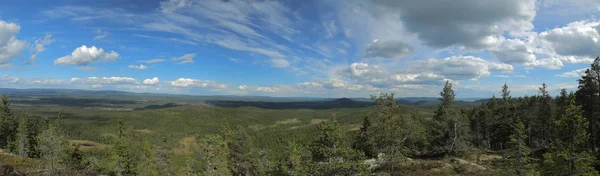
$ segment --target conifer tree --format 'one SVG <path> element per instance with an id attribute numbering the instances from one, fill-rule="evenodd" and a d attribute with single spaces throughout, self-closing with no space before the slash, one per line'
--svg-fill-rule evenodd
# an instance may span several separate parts
<path id="1" fill-rule="evenodd" d="M 469 127 L 469 123 L 467 118 L 453 107 L 455 100 L 455 94 L 452 88 L 452 84 L 447 80 L 444 87 L 440 94 L 441 98 L 441 102 L 434 114 L 432 123 L 433 125 L 429 127 L 430 129 L 430 135 L 432 139 L 431 144 L 433 146 L 432 151 L 443 154 L 451 154 L 462 151 L 467 147 L 469 140 L 468 131 Z"/>
<path id="2" fill-rule="evenodd" d="M 544 154 L 543 170 L 545 175 L 597 175 L 598 173 L 592 166 L 595 161 L 595 159 L 587 146 L 589 134 L 586 129 L 588 125 L 587 119 L 582 117 L 582 111 L 580 106 L 576 105 L 575 101 L 575 97 L 572 93 L 569 97 L 570 102 L 566 109 L 565 113 L 554 122 L 554 126 L 559 132 L 556 140 L 552 145 L 549 152 Z"/>
<path id="3" fill-rule="evenodd" d="M 543 146 L 547 146 L 551 141 L 551 137 L 553 136 L 553 132 L 552 130 L 554 118 L 554 108 L 552 105 L 552 98 L 549 94 L 547 90 L 546 91 L 547 87 L 545 83 L 543 83 L 539 90 L 540 95 L 539 96 L 540 100 L 538 116 L 537 124 L 540 124 L 541 134 L 541 143 Z"/>
<path id="4" fill-rule="evenodd" d="M 141 152 L 140 161 L 137 167 L 138 174 L 146 176 L 158 176 L 160 175 L 158 170 L 159 170 L 156 160 L 155 150 L 152 145 L 151 145 L 147 139 L 145 139 L 144 138 L 142 147 L 140 151 Z"/>
<path id="5" fill-rule="evenodd" d="M 0 148 L 8 149 L 8 151 L 15 151 L 15 149 L 16 133 L 18 124 L 17 120 L 13 115 L 10 108 L 10 103 L 7 96 L 3 94 L 0 101 Z"/>
<path id="6" fill-rule="evenodd" d="M 521 176 L 524 175 L 531 175 L 528 172 L 531 159 L 529 155 L 531 151 L 527 146 L 526 142 L 527 140 L 527 135 L 525 131 L 525 127 L 523 123 L 519 121 L 514 127 L 514 131 L 510 138 L 510 143 L 512 144 L 512 148 L 510 152 L 510 157 L 512 167 L 513 165 L 515 175 Z"/>
<path id="7" fill-rule="evenodd" d="M 258 151 L 254 145 L 251 137 L 247 133 L 247 132 L 239 127 L 235 131 L 232 139 L 228 145 L 229 151 L 229 167 L 233 175 L 264 175 L 265 171 L 261 162 Z"/>
<path id="8" fill-rule="evenodd" d="M 374 147 L 374 143 L 373 138 L 369 135 L 371 135 L 371 123 L 368 116 L 367 116 L 363 118 L 362 126 L 361 126 L 359 135 L 358 135 L 353 144 L 353 148 L 356 150 L 361 151 L 368 158 L 372 158 L 376 156 L 375 150 Z"/>
<path id="9" fill-rule="evenodd" d="M 129 134 L 125 125 L 125 122 L 123 118 L 119 118 L 117 129 L 117 137 L 114 139 L 113 146 L 111 149 L 112 155 L 112 166 L 114 174 L 119 175 L 137 175 L 136 167 L 137 169 L 137 163 L 133 154 L 131 150 L 131 139 L 129 138 Z"/>
<path id="10" fill-rule="evenodd" d="M 50 124 L 47 129 L 43 131 L 39 137 L 41 157 L 44 162 L 47 169 L 49 169 L 52 175 L 59 175 L 59 171 L 58 169 L 63 167 L 63 159 L 67 157 L 65 156 L 63 151 L 62 153 L 63 146 L 65 142 L 63 137 L 59 134 L 57 128 L 54 124 Z"/>
<path id="11" fill-rule="evenodd" d="M 171 164 L 170 160 L 171 152 L 168 147 L 168 142 L 166 137 L 163 137 L 163 138 L 157 147 L 155 151 L 155 160 L 158 170 L 158 175 L 165 176 L 167 176 L 174 175 Z"/>
<path id="12" fill-rule="evenodd" d="M 198 148 L 195 153 L 193 158 L 188 159 L 188 164 L 189 169 L 194 170 L 193 172 L 202 175 L 233 175 L 229 167 L 229 161 L 230 154 L 228 145 L 221 135 L 211 134 L 197 139 L 198 143 Z"/>
<path id="13" fill-rule="evenodd" d="M 282 162 L 280 163 L 279 170 L 279 174 L 281 175 L 298 176 L 307 175 L 306 172 L 306 165 L 310 165 L 304 159 L 302 152 L 300 147 L 296 142 L 290 141 L 287 146 L 286 149 L 286 155 Z"/>
<path id="14" fill-rule="evenodd" d="M 28 127 L 29 127 L 28 122 L 28 117 L 23 113 L 21 113 L 18 124 L 17 131 L 16 149 L 15 153 L 20 156 L 27 157 L 29 152 L 30 147 L 28 137 L 29 132 Z"/>

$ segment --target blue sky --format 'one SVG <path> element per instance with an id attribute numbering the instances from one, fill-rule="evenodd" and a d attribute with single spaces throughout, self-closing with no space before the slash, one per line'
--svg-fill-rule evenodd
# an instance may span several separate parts
<path id="1" fill-rule="evenodd" d="M 53 1 L 0 1 L 0 87 L 15 88 L 68 88 L 204 95 L 246 95 L 336 97 L 364 97 L 381 92 L 395 92 L 399 97 L 416 96 L 437 96 L 445 80 L 453 81 L 458 97 L 487 97 L 498 93 L 502 84 L 507 83 L 515 96 L 536 94 L 541 83 L 547 83 L 553 95 L 563 88 L 575 91 L 577 78 L 600 52 L 600 0 L 509 0 L 503 1 L 487 0 L 430 1 L 388 0 L 369 1 L 347 0 L 270 1 L 264 0 L 195 0 L 129 1 L 116 0 L 78 1 L 73 0 Z"/>

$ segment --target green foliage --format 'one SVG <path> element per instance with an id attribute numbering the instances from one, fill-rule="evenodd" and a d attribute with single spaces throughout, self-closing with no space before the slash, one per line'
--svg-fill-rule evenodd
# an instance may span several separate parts
<path id="1" fill-rule="evenodd" d="M 469 147 L 470 136 L 469 135 L 469 123 L 468 118 L 462 114 L 454 107 L 453 108 L 455 95 L 450 82 L 446 81 L 445 85 L 442 92 L 440 92 L 441 102 L 435 112 L 429 127 L 429 137 L 431 140 L 431 152 L 438 154 L 452 154 L 464 151 Z"/>
<path id="2" fill-rule="evenodd" d="M 65 152 L 63 152 L 64 146 L 66 142 L 63 137 L 58 133 L 58 129 L 54 124 L 50 124 L 48 128 L 41 133 L 38 140 L 39 140 L 41 157 L 45 164 L 45 168 L 50 170 L 53 175 L 59 175 L 59 170 L 57 169 L 64 167 L 63 159 L 67 157 Z"/>
<path id="3" fill-rule="evenodd" d="M 7 95 L 3 94 L 1 99 L 0 106 L 0 148 L 8 149 L 8 151 L 16 151 L 16 136 L 18 124 L 18 120 L 12 113 L 10 107 L 11 103 L 9 101 Z"/>
<path id="4" fill-rule="evenodd" d="M 554 126 L 559 133 L 556 140 L 552 145 L 549 153 L 544 154 L 544 161 L 543 166 L 544 174 L 551 175 L 597 175 L 598 173 L 592 166 L 596 159 L 589 153 L 589 148 L 587 148 L 589 134 L 586 129 L 588 125 L 587 119 L 583 118 L 581 107 L 575 104 L 575 97 L 572 93 L 570 96 L 570 102 L 566 109 L 565 113 L 554 122 Z"/>
<path id="5" fill-rule="evenodd" d="M 133 150 L 136 150 L 132 146 L 132 139 L 125 125 L 125 119 L 121 118 L 117 127 L 117 136 L 114 140 L 113 145 L 111 149 L 112 172 L 117 175 L 137 175 L 137 166 L 138 164 L 135 156 Z"/>
<path id="6" fill-rule="evenodd" d="M 211 134 L 198 139 L 198 145 L 196 150 L 192 155 L 193 157 L 188 159 L 188 163 L 191 170 L 193 174 L 206 175 L 232 175 L 232 174 L 229 168 L 229 158 L 230 154 L 228 145 L 221 135 Z"/>
<path id="7" fill-rule="evenodd" d="M 352 148 L 361 152 L 368 158 L 372 158 L 376 156 L 375 148 L 374 144 L 374 140 L 371 136 L 371 123 L 368 116 L 366 116 L 363 121 L 362 126 L 361 126 L 359 135 L 356 138 L 352 146 Z"/>
<path id="8" fill-rule="evenodd" d="M 513 166 L 514 170 L 514 174 L 520 176 L 525 175 L 529 175 L 528 173 L 531 168 L 532 160 L 529 156 L 531 151 L 526 143 L 527 139 L 527 136 L 525 132 L 525 127 L 523 123 L 519 121 L 514 127 L 514 132 L 512 136 L 511 134 L 510 141 L 511 145 L 513 146 L 509 153 L 509 157 L 511 161 L 511 165 Z"/>

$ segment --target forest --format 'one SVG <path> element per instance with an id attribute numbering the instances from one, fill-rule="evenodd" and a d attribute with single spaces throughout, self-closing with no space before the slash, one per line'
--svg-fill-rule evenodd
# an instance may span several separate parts
<path id="1" fill-rule="evenodd" d="M 29 116 L 26 111 L 18 112 L 11 109 L 11 101 L 6 95 L 2 96 L 0 107 L 0 157 L 4 162 L 0 174 L 31 175 L 211 175 L 444 175 L 599 175 L 600 139 L 600 56 L 591 65 L 577 81 L 579 86 L 575 92 L 568 92 L 564 88 L 556 98 L 549 95 L 547 84 L 541 84 L 537 95 L 512 97 L 508 84 L 501 87 L 499 97 L 494 96 L 473 107 L 463 107 L 456 104 L 452 83 L 447 81 L 440 93 L 440 102 L 431 114 L 407 109 L 398 104 L 394 94 L 383 93 L 371 97 L 373 105 L 363 117 L 359 129 L 349 134 L 337 113 L 330 113 L 327 120 L 321 120 L 307 132 L 293 135 L 280 134 L 277 140 L 265 140 L 261 132 L 237 123 L 238 119 L 223 111 L 213 111 L 219 122 L 212 122 L 218 129 L 194 134 L 183 160 L 174 158 L 173 141 L 167 133 L 152 139 L 141 137 L 139 130 L 134 130 L 128 117 L 120 117 L 108 144 L 102 152 L 84 152 L 85 145 L 69 139 L 70 133 L 61 113 L 52 118 L 34 118 Z M 17 166 L 34 168 L 26 172 L 10 170 Z M 491 156 L 499 157 L 493 163 L 484 163 Z M 166 108 L 179 108 L 179 106 L 166 106 Z M 148 116 L 146 121 L 156 120 Z"/>

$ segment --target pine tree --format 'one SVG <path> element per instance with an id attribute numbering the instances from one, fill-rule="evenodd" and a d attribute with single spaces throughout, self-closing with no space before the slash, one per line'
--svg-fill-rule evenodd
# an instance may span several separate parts
<path id="1" fill-rule="evenodd" d="M 148 140 L 144 139 L 142 148 L 140 149 L 141 154 L 140 158 L 140 162 L 137 166 L 138 168 L 136 169 L 140 175 L 149 176 L 158 176 L 160 175 L 158 170 L 159 170 L 158 166 L 156 162 L 155 150 Z"/>
<path id="2" fill-rule="evenodd" d="M 526 142 L 527 140 L 527 135 L 525 132 L 525 127 L 523 123 L 519 121 L 514 127 L 514 131 L 510 138 L 510 143 L 512 144 L 512 148 L 510 154 L 510 158 L 512 166 L 514 167 L 515 175 L 521 176 L 524 175 L 528 175 L 529 165 L 532 159 L 528 157 L 531 151 L 527 146 Z"/>
<path id="3" fill-rule="evenodd" d="M 251 137 L 247 133 L 246 131 L 239 127 L 238 127 L 234 133 L 232 140 L 228 143 L 229 153 L 229 167 L 233 175 L 264 175 L 265 169 L 261 163 L 258 151 L 254 145 Z"/>
<path id="4" fill-rule="evenodd" d="M 29 132 L 28 127 L 29 127 L 28 122 L 28 117 L 23 113 L 21 113 L 17 129 L 16 151 L 15 153 L 20 156 L 27 157 L 29 152 L 30 147 L 28 137 Z"/>
<path id="5" fill-rule="evenodd" d="M 160 144 L 158 146 L 155 151 L 155 161 L 158 168 L 158 175 L 165 176 L 175 175 L 172 169 L 171 168 L 171 164 L 170 160 L 171 152 L 168 147 L 168 142 L 166 137 L 163 137 Z"/>
<path id="6" fill-rule="evenodd" d="M 113 146 L 111 149 L 112 156 L 111 160 L 112 162 L 112 166 L 114 174 L 119 175 L 137 175 L 136 167 L 137 169 L 137 163 L 134 156 L 132 152 L 131 143 L 132 142 L 128 135 L 127 129 L 125 125 L 125 122 L 123 118 L 119 118 L 117 129 L 117 137 L 114 139 Z"/>
<path id="7" fill-rule="evenodd" d="M 40 149 L 41 157 L 44 162 L 47 169 L 49 169 L 52 175 L 58 175 L 60 174 L 58 169 L 63 167 L 63 159 L 67 157 L 64 156 L 64 152 L 62 152 L 63 146 L 65 142 L 64 138 L 58 133 L 58 129 L 54 124 L 50 124 L 47 129 L 43 131 L 39 137 L 40 145 Z"/>
<path id="8" fill-rule="evenodd" d="M 600 142 L 600 140 L 597 139 L 600 134 L 600 130 L 598 128 L 600 125 L 600 120 L 597 118 L 600 117 L 600 57 L 597 57 L 591 65 L 589 69 L 588 68 L 578 81 L 579 82 L 578 89 L 576 93 L 577 99 L 577 103 L 582 106 L 583 112 L 583 116 L 589 121 L 589 125 L 588 129 L 590 133 L 590 148 L 597 153 Z"/>
<path id="9" fill-rule="evenodd" d="M 15 147 L 16 147 L 15 143 L 16 139 L 16 133 L 18 124 L 17 120 L 13 115 L 10 108 L 10 103 L 7 96 L 3 94 L 1 99 L 0 106 L 0 148 L 8 149 L 8 151 L 15 151 Z"/>
<path id="10" fill-rule="evenodd" d="M 360 151 L 368 158 L 372 158 L 376 156 L 373 139 L 372 140 L 370 128 L 371 128 L 371 123 L 368 116 L 365 116 L 363 120 L 362 127 L 360 128 L 360 132 L 353 144 L 353 149 Z"/>
<path id="11" fill-rule="evenodd" d="M 309 173 L 309 175 L 315 174 L 324 175 L 354 175 L 364 171 L 365 165 L 360 162 L 361 156 L 359 152 L 351 149 L 346 143 L 344 133 L 335 117 L 333 113 L 329 121 L 325 121 L 318 125 L 318 133 L 310 146 L 312 156 L 312 160 L 315 164 L 310 171 L 315 173 Z"/>
<path id="12" fill-rule="evenodd" d="M 552 124 L 555 118 L 554 117 L 554 108 L 552 105 L 552 98 L 548 93 L 546 84 L 544 83 L 539 89 L 539 94 L 540 102 L 537 122 L 541 125 L 541 135 L 542 133 L 541 143 L 543 146 L 547 146 L 551 141 L 551 138 L 554 134 L 552 130 Z"/>
<path id="13" fill-rule="evenodd" d="M 572 93 L 569 97 L 570 102 L 566 109 L 565 113 L 554 122 L 554 126 L 559 132 L 556 140 L 552 145 L 549 152 L 544 155 L 543 169 L 545 175 L 597 175 L 598 173 L 592 166 L 596 159 L 591 155 L 588 146 L 587 148 L 589 134 L 586 129 L 588 125 L 587 119 L 582 117 L 582 111 L 580 106 L 576 105 L 575 101 L 575 97 Z"/>
<path id="14" fill-rule="evenodd" d="M 467 117 L 456 110 L 453 106 L 455 102 L 455 94 L 452 88 L 452 84 L 447 80 L 442 92 L 440 92 L 441 102 L 438 106 L 437 110 L 434 113 L 432 124 L 430 127 L 431 144 L 434 152 L 444 154 L 451 154 L 465 150 L 468 145 L 469 138 L 468 134 L 469 124 Z"/>
<path id="15" fill-rule="evenodd" d="M 285 157 L 280 164 L 279 168 L 279 175 L 299 176 L 303 175 L 307 175 L 306 170 L 306 165 L 310 165 L 304 159 L 302 152 L 300 147 L 296 142 L 290 141 L 287 146 L 286 149 L 286 155 Z"/>
<path id="16" fill-rule="evenodd" d="M 194 171 L 192 173 L 197 173 L 201 175 L 233 175 L 229 167 L 230 158 L 229 148 L 227 143 L 221 135 L 211 134 L 197 139 L 198 143 L 198 148 L 193 156 L 196 156 L 188 160 L 189 169 Z"/>

